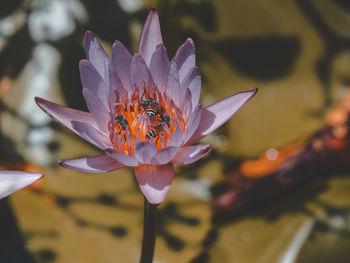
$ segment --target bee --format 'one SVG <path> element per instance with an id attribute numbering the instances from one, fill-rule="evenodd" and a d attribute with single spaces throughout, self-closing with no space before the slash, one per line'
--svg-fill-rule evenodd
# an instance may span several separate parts
<path id="1" fill-rule="evenodd" d="M 160 119 L 161 123 L 166 123 L 167 126 L 170 127 L 170 117 L 165 111 L 160 115 Z"/>
<path id="2" fill-rule="evenodd" d="M 143 100 L 144 93 L 141 98 L 140 104 L 141 106 L 145 111 L 148 117 L 152 118 L 153 117 L 160 113 L 161 108 L 160 104 L 156 101 L 154 99 L 150 98 L 146 100 Z"/>
<path id="3" fill-rule="evenodd" d="M 116 122 L 120 125 L 122 130 L 125 131 L 127 126 L 129 125 L 128 120 L 123 117 L 122 115 L 119 115 L 115 117 Z"/>
<path id="4" fill-rule="evenodd" d="M 156 142 L 158 141 L 159 137 L 159 133 L 162 127 L 162 124 L 158 124 L 160 125 L 153 126 L 150 128 L 145 136 L 146 139 L 150 139 L 149 140 L 158 136 L 158 139 L 157 137 Z"/>

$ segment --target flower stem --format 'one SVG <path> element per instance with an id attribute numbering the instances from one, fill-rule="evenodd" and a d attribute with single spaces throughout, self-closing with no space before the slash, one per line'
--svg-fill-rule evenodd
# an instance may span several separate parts
<path id="1" fill-rule="evenodd" d="M 156 234 L 156 225 L 157 209 L 157 205 L 151 204 L 148 202 L 146 198 L 144 200 L 144 226 L 142 248 L 140 263 L 152 263 L 154 251 Z"/>

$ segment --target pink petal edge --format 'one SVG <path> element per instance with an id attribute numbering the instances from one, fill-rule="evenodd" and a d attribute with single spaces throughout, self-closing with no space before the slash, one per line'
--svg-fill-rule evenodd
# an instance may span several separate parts
<path id="1" fill-rule="evenodd" d="M 164 200 L 167 193 L 170 187 L 174 174 L 174 169 L 173 164 L 170 163 L 162 165 L 142 165 L 134 168 L 136 178 L 141 190 L 149 203 L 154 204 L 159 204 Z"/>

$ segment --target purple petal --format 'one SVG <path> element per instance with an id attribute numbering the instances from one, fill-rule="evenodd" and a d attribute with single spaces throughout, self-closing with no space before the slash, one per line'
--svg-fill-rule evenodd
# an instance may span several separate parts
<path id="1" fill-rule="evenodd" d="M 176 146 L 176 147 L 180 145 L 182 141 L 183 137 L 183 135 L 180 128 L 176 126 L 176 128 L 171 138 L 171 140 L 168 146 L 170 147 L 171 146 Z"/>
<path id="2" fill-rule="evenodd" d="M 176 156 L 172 159 L 172 163 L 184 165 L 193 163 L 206 156 L 210 153 L 211 149 L 211 145 L 207 145 L 199 144 L 200 145 L 196 145 L 184 147 L 180 148 L 180 149 Z"/>
<path id="3" fill-rule="evenodd" d="M 145 164 L 151 164 L 151 161 L 153 157 L 157 152 L 157 149 L 151 144 L 147 142 L 143 141 L 140 141 L 136 143 L 134 149 L 135 157 L 140 163 Z"/>
<path id="4" fill-rule="evenodd" d="M 72 124 L 73 128 L 77 131 L 77 134 L 87 141 L 92 144 L 96 147 L 102 150 L 104 150 L 112 147 L 110 140 L 107 135 L 103 133 L 89 124 L 77 121 L 73 121 Z"/>
<path id="5" fill-rule="evenodd" d="M 131 85 L 130 78 L 130 66 L 132 58 L 132 56 L 125 46 L 119 41 L 115 41 L 112 48 L 111 57 L 111 63 L 115 71 L 119 76 L 122 83 L 124 87 L 129 93 L 130 94 L 131 93 L 133 89 Z"/>
<path id="6" fill-rule="evenodd" d="M 181 83 L 180 87 L 181 93 L 182 91 L 184 95 L 187 88 L 191 91 L 192 99 L 192 106 L 194 107 L 198 104 L 200 96 L 201 88 L 201 76 L 200 71 L 198 67 L 193 67 L 183 80 Z"/>
<path id="7" fill-rule="evenodd" d="M 157 152 L 152 159 L 152 164 L 157 165 L 162 165 L 170 162 L 175 156 L 179 150 L 179 148 L 175 146 L 170 146 Z"/>
<path id="8" fill-rule="evenodd" d="M 170 163 L 162 165 L 142 165 L 134 168 L 135 170 L 135 175 L 141 190 L 149 203 L 154 204 L 159 204 L 164 200 L 167 193 L 170 187 L 173 177 L 174 173 L 174 169 L 173 164 Z"/>
<path id="9" fill-rule="evenodd" d="M 202 111 L 203 113 L 202 105 L 198 104 L 196 108 L 194 110 L 189 120 L 188 119 L 188 123 L 186 126 L 186 130 L 184 135 L 183 144 L 186 144 L 187 142 L 193 135 L 196 131 L 200 123 L 201 117 Z"/>
<path id="10" fill-rule="evenodd" d="M 112 149 L 107 149 L 109 150 L 105 150 L 105 151 L 107 155 L 115 160 L 120 163 L 126 166 L 137 166 L 141 164 L 133 157 L 120 152 L 116 151 Z"/>
<path id="11" fill-rule="evenodd" d="M 88 108 L 99 128 L 99 130 L 104 131 L 102 132 L 108 133 L 108 123 L 110 120 L 110 112 L 97 96 L 93 96 L 95 95 L 89 90 L 85 88 L 83 88 L 83 95 L 85 99 Z"/>
<path id="12" fill-rule="evenodd" d="M 95 128 L 97 128 L 96 122 L 93 118 L 90 113 L 77 110 L 63 106 L 57 104 L 38 97 L 36 97 L 35 100 L 38 106 L 52 118 L 75 133 L 78 134 L 78 132 L 73 128 L 72 123 L 72 122 L 77 121 L 83 122 L 88 124 Z"/>
<path id="13" fill-rule="evenodd" d="M 152 56 L 150 64 L 150 71 L 152 75 L 154 81 L 157 86 L 159 91 L 164 92 L 167 80 L 170 67 L 170 64 L 166 49 L 165 48 L 163 44 L 159 44 L 161 45 L 158 45 L 155 51 Z"/>
<path id="14" fill-rule="evenodd" d="M 122 164 L 109 157 L 106 155 L 101 155 L 97 156 L 83 158 L 73 159 L 64 159 L 59 161 L 59 164 L 63 167 L 74 170 L 89 173 L 102 173 L 111 171 L 119 169 L 124 167 L 126 166 Z"/>
<path id="15" fill-rule="evenodd" d="M 138 48 L 138 52 L 144 59 L 148 66 L 150 65 L 151 58 L 153 53 L 156 49 L 156 48 L 159 44 L 163 44 L 160 27 L 158 15 L 156 11 L 152 10 L 151 10 L 148 15 L 146 19 L 145 23 L 143 27 Z"/>
<path id="16" fill-rule="evenodd" d="M 185 77 L 195 65 L 195 49 L 194 42 L 189 37 L 182 46 L 178 49 L 174 58 L 176 62 L 179 73 L 179 77 L 181 83 Z"/>
<path id="17" fill-rule="evenodd" d="M 154 83 L 150 72 L 149 69 L 144 60 L 139 54 L 135 54 L 132 59 L 130 67 L 130 77 L 132 85 L 134 90 L 139 89 L 142 95 L 144 88 L 151 89 L 154 85 Z"/>
<path id="18" fill-rule="evenodd" d="M 190 117 L 192 114 L 192 95 L 190 89 L 186 89 L 186 90 L 183 102 L 182 109 L 184 110 L 182 110 L 185 121 L 187 121 Z"/>
<path id="19" fill-rule="evenodd" d="M 170 64 L 170 68 L 167 80 L 166 88 L 166 92 L 168 97 L 172 98 L 172 99 L 176 105 L 176 106 L 181 107 L 182 103 L 181 104 L 181 99 L 182 95 L 180 91 L 180 86 L 179 77 L 176 64 L 174 60 L 172 60 Z"/>
<path id="20" fill-rule="evenodd" d="M 108 81 L 109 91 L 108 100 L 109 98 L 109 108 L 110 112 L 114 112 L 115 108 L 115 104 L 118 95 L 118 98 L 127 98 L 129 93 L 125 90 L 123 85 L 118 75 L 111 66 L 110 64 L 109 66 L 109 77 Z"/>
<path id="21" fill-rule="evenodd" d="M 253 89 L 237 93 L 220 101 L 209 106 L 203 109 L 201 116 L 200 123 L 197 129 L 193 135 L 190 139 L 186 144 L 188 145 L 198 141 L 202 138 L 206 136 L 215 130 L 223 124 L 229 119 L 251 98 L 256 94 L 257 90 L 256 88 Z"/>
<path id="22" fill-rule="evenodd" d="M 109 112 L 109 102 L 107 99 L 107 93 L 108 95 L 110 90 L 107 86 L 105 81 L 103 80 L 94 67 L 89 61 L 85 60 L 81 60 L 79 64 L 81 79 L 83 87 L 83 94 L 88 107 L 97 124 L 98 124 L 101 130 L 106 131 L 108 130 Z M 109 81 L 109 75 L 108 77 L 108 83 Z M 106 70 L 108 71 L 108 67 Z"/>
<path id="23" fill-rule="evenodd" d="M 25 187 L 33 183 L 42 177 L 44 175 L 37 173 L 33 173 L 18 171 L 0 171 L 0 199 L 1 199 L 20 189 Z"/>
<path id="24" fill-rule="evenodd" d="M 93 95 L 93 96 L 97 96 L 100 100 L 102 102 L 103 102 L 106 107 L 108 106 L 107 95 L 108 93 L 109 95 L 109 87 L 107 87 L 105 80 L 109 80 L 108 79 L 109 75 L 104 80 L 93 65 L 88 60 L 82 59 L 79 64 L 80 74 L 82 85 L 82 86 L 90 91 Z M 107 73 L 108 74 L 108 67 L 107 67 L 104 62 L 103 67 L 105 71 L 106 69 L 106 75 Z"/>
<path id="25" fill-rule="evenodd" d="M 108 88 L 109 86 L 108 97 L 107 96 L 108 104 L 108 108 L 110 113 L 114 113 L 115 111 L 115 105 L 117 97 L 118 96 L 119 98 L 119 94 L 117 91 L 117 85 L 120 86 L 122 86 L 120 79 L 111 67 L 111 66 L 106 65 L 107 68 L 108 66 L 109 77 L 107 81 L 106 82 Z M 127 96 L 127 92 L 125 91 L 126 96 Z"/>
<path id="26" fill-rule="evenodd" d="M 104 79 L 108 76 L 104 66 L 105 62 L 105 61 L 109 61 L 108 56 L 103 48 L 97 40 L 92 32 L 88 31 L 86 31 L 85 36 L 85 40 L 86 56 L 87 58 L 92 64 L 103 79 Z"/>

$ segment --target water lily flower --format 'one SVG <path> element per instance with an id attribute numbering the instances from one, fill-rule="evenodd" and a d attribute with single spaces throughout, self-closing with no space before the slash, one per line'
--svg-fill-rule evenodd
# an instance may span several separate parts
<path id="1" fill-rule="evenodd" d="M 163 43 L 158 16 L 153 9 L 148 15 L 141 34 L 137 53 L 132 55 L 120 41 L 114 41 L 110 58 L 91 32 L 87 32 L 85 42 L 87 59 L 81 60 L 79 66 L 84 98 L 90 112 L 84 112 L 59 105 L 41 98 L 36 98 L 36 103 L 51 117 L 104 152 L 102 155 L 82 158 L 61 160 L 60 165 L 67 168 L 88 173 L 101 173 L 119 169 L 126 166 L 133 167 L 137 181 L 144 195 L 150 204 L 159 204 L 164 200 L 173 178 L 174 172 L 173 164 L 185 165 L 195 162 L 209 154 L 211 146 L 207 144 L 191 145 L 212 132 L 223 124 L 256 93 L 256 88 L 235 94 L 205 108 L 199 103 L 201 87 L 201 75 L 195 61 L 195 47 L 193 41 L 189 38 L 177 51 L 174 58 L 170 61 Z"/>
<path id="2" fill-rule="evenodd" d="M 43 175 L 39 173 L 34 173 L 19 171 L 0 171 L 0 199 L 1 199 L 11 194 L 16 191 L 29 185 L 33 183 L 42 177 Z"/>

